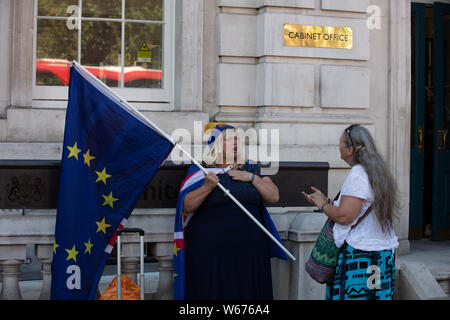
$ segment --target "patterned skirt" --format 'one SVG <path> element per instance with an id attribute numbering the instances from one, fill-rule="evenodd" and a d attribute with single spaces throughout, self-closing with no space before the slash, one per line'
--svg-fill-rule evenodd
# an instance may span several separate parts
<path id="1" fill-rule="evenodd" d="M 327 284 L 326 293 L 326 300 L 392 300 L 394 292 L 395 276 L 395 250 L 371 251 L 364 251 L 355 249 L 346 243 L 341 247 L 333 282 Z"/>

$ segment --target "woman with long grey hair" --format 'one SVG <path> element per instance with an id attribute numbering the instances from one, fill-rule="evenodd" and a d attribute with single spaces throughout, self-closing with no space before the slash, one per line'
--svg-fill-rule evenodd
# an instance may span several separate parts
<path id="1" fill-rule="evenodd" d="M 302 193 L 307 200 L 318 207 L 334 222 L 333 231 L 335 242 L 340 251 L 333 281 L 327 285 L 327 291 L 326 298 L 330 300 L 341 299 L 380 299 L 387 300 L 392 299 L 394 291 L 395 273 L 395 250 L 398 246 L 398 241 L 393 227 L 398 198 L 396 184 L 386 163 L 381 156 L 370 133 L 365 127 L 358 125 L 352 125 L 345 129 L 340 138 L 340 153 L 343 160 L 350 165 L 351 169 L 336 199 L 333 203 L 320 191 L 312 186 L 313 194 Z"/>

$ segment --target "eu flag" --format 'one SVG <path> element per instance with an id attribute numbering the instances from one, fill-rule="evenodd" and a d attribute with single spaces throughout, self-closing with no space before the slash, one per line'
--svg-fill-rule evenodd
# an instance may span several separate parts
<path id="1" fill-rule="evenodd" d="M 172 150 L 173 144 L 138 116 L 134 115 L 110 93 L 81 68 L 75 65 L 70 70 L 69 96 L 67 109 L 61 167 L 58 203 L 53 251 L 51 295 L 51 299 L 93 299 L 107 259 L 114 245 L 116 237 L 116 230 L 125 224 L 139 197 L 156 172 Z"/>

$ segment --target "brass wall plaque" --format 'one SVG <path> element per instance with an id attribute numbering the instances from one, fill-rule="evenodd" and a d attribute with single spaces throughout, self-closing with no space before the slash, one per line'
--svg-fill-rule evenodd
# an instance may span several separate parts
<path id="1" fill-rule="evenodd" d="M 302 25 L 284 24 L 284 45 L 287 46 L 310 47 L 328 48 L 347 49 L 353 49 L 353 31 L 351 27 L 314 26 L 308 25 Z"/>

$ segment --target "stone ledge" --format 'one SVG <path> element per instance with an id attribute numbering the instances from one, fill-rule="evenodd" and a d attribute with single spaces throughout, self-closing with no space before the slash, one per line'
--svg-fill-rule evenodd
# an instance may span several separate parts
<path id="1" fill-rule="evenodd" d="M 289 7 L 296 8 L 300 8 L 315 9 L 315 0 L 219 0 L 216 4 L 220 7 L 229 7 L 250 8 L 254 8 L 258 9 L 265 6 Z"/>
<path id="2" fill-rule="evenodd" d="M 305 212 L 307 213 L 298 214 L 294 219 L 289 228 L 289 233 L 288 240 L 296 242 L 315 242 L 324 224 L 328 217 L 323 213 L 315 212 Z"/>
<path id="3" fill-rule="evenodd" d="M 6 128 L 7 126 L 6 138 L 2 141 L 12 142 L 55 143 L 63 141 L 66 109 L 49 109 L 27 108 L 9 108 L 7 111 Z M 176 129 L 182 128 L 187 129 L 193 132 L 194 125 L 194 121 L 202 121 L 203 124 L 209 122 L 209 114 L 201 112 L 187 112 L 169 111 L 165 112 L 155 111 L 142 111 L 142 114 L 160 127 L 165 133 L 170 134 Z M 0 125 L 0 139 L 1 137 L 1 123 Z"/>
<path id="4" fill-rule="evenodd" d="M 62 142 L 33 143 L 21 142 L 0 142 L 0 160 L 60 160 L 62 152 Z"/>
<path id="5" fill-rule="evenodd" d="M 8 226 L 8 228 L 0 229 L 0 245 L 27 244 L 53 244 L 55 226 L 56 210 L 39 210 L 26 209 L 26 215 L 19 215 L 15 212 L 9 213 L 10 210 L 2 210 L 0 214 L 3 224 Z M 145 230 L 145 242 L 173 242 L 173 228 L 175 208 L 165 208 L 163 209 L 134 209 L 128 220 L 126 227 L 139 227 Z M 281 239 L 287 239 L 289 227 L 294 218 L 300 215 L 296 212 L 287 212 L 283 213 L 271 213 L 273 221 L 280 233 Z M 271 210 L 278 208 L 270 208 Z"/>
<path id="6" fill-rule="evenodd" d="M 369 6 L 369 1 L 367 0 L 338 0 L 340 1 L 332 0 L 322 0 L 321 10 L 329 10 L 346 11 L 355 12 L 366 13 L 367 9 Z"/>

